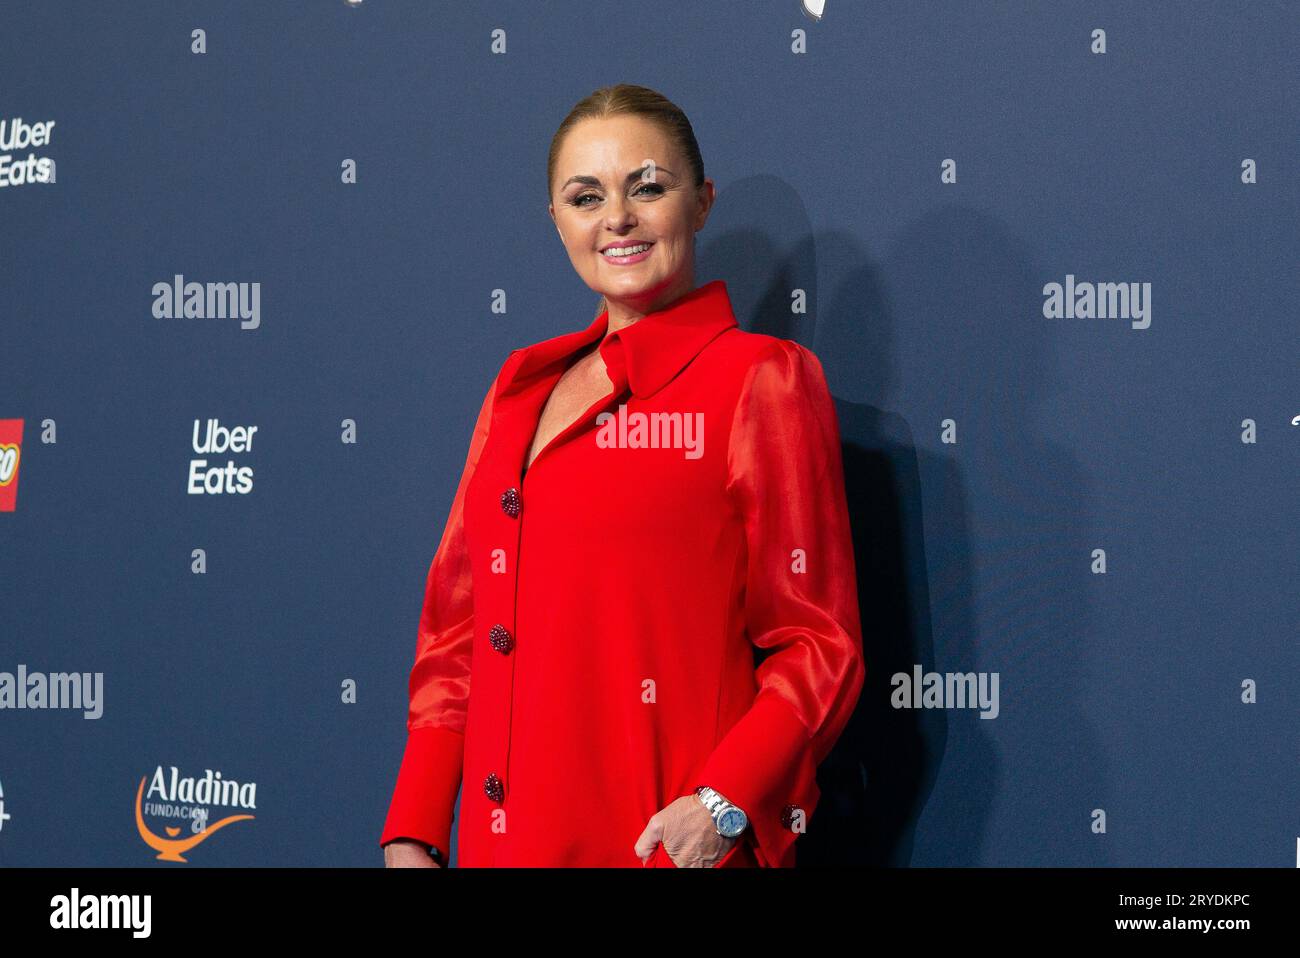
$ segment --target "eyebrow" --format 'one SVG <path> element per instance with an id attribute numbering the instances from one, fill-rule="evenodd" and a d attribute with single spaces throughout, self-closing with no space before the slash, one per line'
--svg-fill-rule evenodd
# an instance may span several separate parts
<path id="1" fill-rule="evenodd" d="M 575 175 L 561 185 L 561 190 L 565 189 L 570 183 L 576 182 L 592 186 L 600 186 L 601 182 L 598 177 L 587 175 Z M 640 179 L 644 172 L 649 167 L 643 166 L 627 174 L 624 183 L 629 184 Z M 673 172 L 662 166 L 656 166 L 656 172 L 663 172 L 675 177 Z"/>

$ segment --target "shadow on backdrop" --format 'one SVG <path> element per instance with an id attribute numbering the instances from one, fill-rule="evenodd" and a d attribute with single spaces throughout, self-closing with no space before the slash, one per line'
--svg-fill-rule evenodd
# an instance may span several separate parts
<path id="1" fill-rule="evenodd" d="M 896 404 L 894 321 L 881 273 L 850 234 L 815 234 L 798 195 L 780 178 L 757 175 L 733 184 L 715 206 L 699 251 L 699 283 L 717 277 L 725 279 L 742 328 L 794 340 L 818 353 L 836 396 L 867 671 L 863 691 L 852 719 L 816 775 L 822 797 L 798 846 L 797 867 L 909 865 L 916 825 L 942 763 L 947 737 L 946 712 L 890 708 L 890 675 L 912 672 L 914 662 L 932 669 L 934 657 L 918 456 L 909 424 L 885 410 Z M 954 469 L 943 469 L 949 535 L 963 529 L 961 483 Z M 790 295 L 795 288 L 806 290 L 808 313 L 792 314 Z M 826 297 L 816 287 L 817 277 L 836 277 L 834 292 Z M 804 236 L 788 249 L 777 249 L 771 237 Z M 988 802 L 973 794 L 970 809 L 976 816 Z M 966 557 L 966 545 L 948 538 L 949 547 Z M 954 864 L 976 855 L 954 848 Z M 858 401 L 842 398 L 845 381 Z M 769 653 L 755 649 L 756 665 Z M 978 821 L 971 821 L 971 835 L 979 835 Z"/>

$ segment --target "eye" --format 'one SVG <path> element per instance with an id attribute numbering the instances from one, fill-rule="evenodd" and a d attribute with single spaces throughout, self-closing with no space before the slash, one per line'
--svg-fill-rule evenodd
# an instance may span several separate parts
<path id="1" fill-rule="evenodd" d="M 651 182 L 646 182 L 640 184 L 637 190 L 634 191 L 634 195 L 640 194 L 644 190 L 650 190 L 649 195 L 655 196 L 664 194 L 665 190 L 663 186 L 657 183 Z M 584 201 L 589 199 L 594 200 L 599 199 L 598 195 L 589 192 L 580 194 L 573 198 L 570 202 L 574 207 L 583 208 L 587 205 Z"/>

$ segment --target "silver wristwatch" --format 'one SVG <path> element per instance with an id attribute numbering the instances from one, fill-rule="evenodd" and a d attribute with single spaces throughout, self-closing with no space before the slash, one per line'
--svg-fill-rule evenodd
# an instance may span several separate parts
<path id="1" fill-rule="evenodd" d="M 723 837 L 734 838 L 738 836 L 748 827 L 749 821 L 745 811 L 728 801 L 720 794 L 708 786 L 699 786 L 696 790 L 696 795 L 712 816 L 718 834 Z"/>

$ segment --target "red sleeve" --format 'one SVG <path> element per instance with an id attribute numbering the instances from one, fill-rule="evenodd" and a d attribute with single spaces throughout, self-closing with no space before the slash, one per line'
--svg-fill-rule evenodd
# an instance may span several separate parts
<path id="1" fill-rule="evenodd" d="M 805 825 L 820 798 L 815 772 L 852 716 L 865 678 L 856 578 L 835 407 L 820 363 L 812 351 L 782 338 L 761 353 L 749 371 L 736 408 L 728 449 L 728 490 L 744 518 L 747 545 L 745 603 L 746 632 L 753 644 L 769 652 L 756 669 L 759 691 L 751 707 L 722 738 L 702 768 L 696 783 L 710 786 L 748 814 L 753 832 L 747 835 L 764 867 L 791 867 L 794 863 L 794 844 L 801 830 L 782 814 L 790 806 L 803 811 Z"/>
<path id="2" fill-rule="evenodd" d="M 465 541 L 463 513 L 464 496 L 488 434 L 496 383 L 495 378 L 482 404 L 471 439 L 466 462 L 440 542 L 428 571 L 413 668 L 409 680 L 408 737 L 380 841 L 381 846 L 397 838 L 412 838 L 438 847 L 446 857 L 449 852 L 451 824 L 462 773 L 463 747 L 473 642 L 473 598 L 471 568 Z"/>

